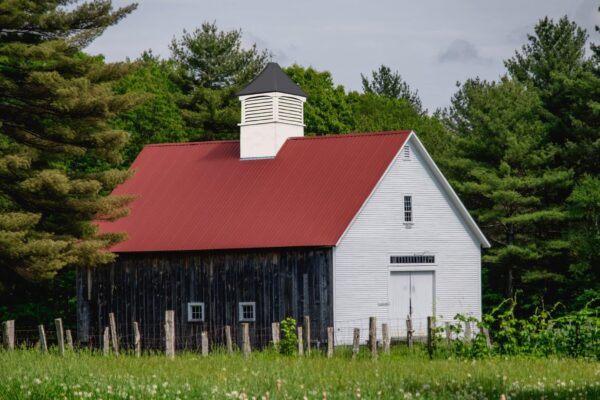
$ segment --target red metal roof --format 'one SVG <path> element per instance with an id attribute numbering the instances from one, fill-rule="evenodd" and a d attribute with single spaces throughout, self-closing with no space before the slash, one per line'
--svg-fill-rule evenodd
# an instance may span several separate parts
<path id="1" fill-rule="evenodd" d="M 288 139 L 274 159 L 252 160 L 239 160 L 239 141 L 227 141 L 156 145 L 147 145 L 132 165 L 135 175 L 114 190 L 113 194 L 129 194 L 137 197 L 130 205 L 131 214 L 114 222 L 100 222 L 100 232 L 127 232 L 129 238 L 110 249 L 115 252 L 171 251 L 315 246 L 331 246 L 335 245 L 408 137 L 410 131 L 295 138 Z"/>

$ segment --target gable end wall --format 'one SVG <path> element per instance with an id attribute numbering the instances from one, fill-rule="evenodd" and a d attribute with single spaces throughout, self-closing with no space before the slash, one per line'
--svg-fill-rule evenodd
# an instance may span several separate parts
<path id="1" fill-rule="evenodd" d="M 334 250 L 334 319 L 338 343 L 351 340 L 353 327 L 362 327 L 361 338 L 365 338 L 369 316 L 377 316 L 379 336 L 381 323 L 388 322 L 391 330 L 401 334 L 405 333 L 406 322 L 390 315 L 390 295 L 388 288 L 391 271 L 434 271 L 434 303 L 435 315 L 438 321 L 450 321 L 458 312 L 481 318 L 481 256 L 480 243 L 466 224 L 442 187 L 424 161 L 426 155 L 419 153 L 412 136 L 408 143 L 411 148 L 411 160 L 405 161 L 399 153 Z M 427 252 L 436 256 L 436 265 L 407 266 L 390 266 L 390 256 Z M 414 222 L 409 229 L 403 222 L 403 194 L 412 194 Z"/>

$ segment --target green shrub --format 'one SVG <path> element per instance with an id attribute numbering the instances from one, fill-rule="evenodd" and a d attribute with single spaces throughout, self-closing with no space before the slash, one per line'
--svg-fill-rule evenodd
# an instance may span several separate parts
<path id="1" fill-rule="evenodd" d="M 280 353 L 286 355 L 290 355 L 295 354 L 298 344 L 298 338 L 296 332 L 296 320 L 290 317 L 288 317 L 282 321 L 280 325 L 281 329 L 282 335 L 280 343 Z"/>

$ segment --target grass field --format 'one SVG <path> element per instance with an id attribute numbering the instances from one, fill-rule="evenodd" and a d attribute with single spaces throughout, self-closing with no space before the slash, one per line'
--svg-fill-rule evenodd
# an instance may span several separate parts
<path id="1" fill-rule="evenodd" d="M 600 363 L 585 360 L 540 358 L 497 358 L 477 360 L 436 359 L 431 361 L 418 349 L 411 354 L 402 348 L 395 348 L 390 356 L 381 356 L 374 362 L 364 353 L 354 361 L 345 350 L 338 351 L 332 360 L 317 354 L 304 358 L 281 356 L 272 352 L 253 353 L 250 359 L 244 360 L 239 354 L 233 355 L 214 353 L 205 358 L 193 353 L 178 354 L 176 360 L 167 360 L 162 354 L 146 355 L 140 358 L 127 355 L 105 357 L 85 351 L 69 353 L 62 357 L 56 354 L 41 354 L 34 350 L 0 351 L 0 399 L 7 399 L 208 399 L 212 398 L 267 399 L 346 399 L 350 398 L 379 399 L 499 399 L 502 393 L 509 399 L 600 399 Z"/>

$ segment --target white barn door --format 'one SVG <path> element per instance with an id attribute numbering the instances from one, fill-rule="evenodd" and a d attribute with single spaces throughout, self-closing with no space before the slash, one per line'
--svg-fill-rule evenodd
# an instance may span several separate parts
<path id="1" fill-rule="evenodd" d="M 405 332 L 405 321 L 410 314 L 413 324 L 413 329 L 416 335 L 421 335 L 426 334 L 426 324 L 428 316 L 433 316 L 434 282 L 433 275 L 433 271 L 414 271 L 408 272 L 392 271 L 390 277 L 390 285 L 389 289 L 390 303 L 390 323 L 397 336 L 401 330 Z"/>

